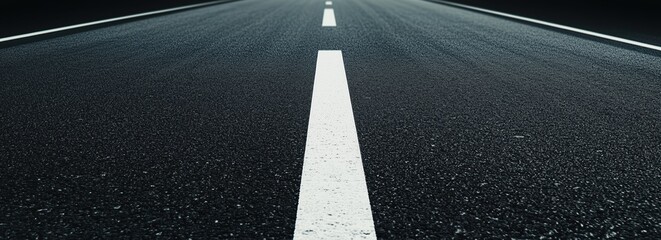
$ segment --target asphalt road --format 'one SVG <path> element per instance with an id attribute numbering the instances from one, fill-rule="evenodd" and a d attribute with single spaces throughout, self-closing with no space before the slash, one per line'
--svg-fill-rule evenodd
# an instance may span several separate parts
<path id="1" fill-rule="evenodd" d="M 274 0 L 243 0 L 80 32 L 0 49 L 0 238 L 190 238 L 285 239 L 293 237 L 318 50 L 342 50 L 375 228 L 379 239 L 497 238 L 655 238 L 661 236 L 661 58 L 653 52 L 420 0 L 333 0 L 337 27 L 321 28 L 324 1 Z"/>

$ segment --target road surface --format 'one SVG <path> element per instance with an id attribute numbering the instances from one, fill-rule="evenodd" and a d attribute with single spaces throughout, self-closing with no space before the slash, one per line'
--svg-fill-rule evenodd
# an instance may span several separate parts
<path id="1" fill-rule="evenodd" d="M 242 0 L 102 27 L 0 49 L 0 238 L 177 238 L 285 239 L 294 237 L 296 230 L 315 236 L 297 216 L 309 212 L 318 218 L 322 209 L 300 210 L 299 206 L 348 206 L 343 214 L 360 214 L 363 230 L 341 238 L 394 239 L 485 238 L 652 238 L 661 236 L 661 59 L 656 52 L 422 0 L 334 0 L 327 6 L 324 1 L 278 0 Z M 338 198 L 310 200 L 333 181 L 319 182 L 316 174 L 303 174 L 304 164 L 307 171 L 352 178 L 351 191 L 338 192 L 334 197 L 356 197 L 344 205 Z M 346 172 L 314 164 L 314 156 L 335 158 L 311 142 L 334 146 L 336 151 L 351 148 Z M 325 8 L 334 9 L 335 26 L 322 26 Z M 327 89 L 314 87 L 326 81 L 339 81 Z M 344 218 L 350 228 L 354 218 Z"/>

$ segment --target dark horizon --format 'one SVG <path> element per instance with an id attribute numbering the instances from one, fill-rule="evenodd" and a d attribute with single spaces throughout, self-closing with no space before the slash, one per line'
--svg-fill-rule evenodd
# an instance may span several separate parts
<path id="1" fill-rule="evenodd" d="M 661 44 L 661 27 L 656 26 L 661 22 L 661 2 L 648 0 L 625 1 L 621 0 L 587 0 L 577 1 L 565 0 L 543 1 L 509 0 L 449 0 L 455 2 L 538 19 L 613 35 L 654 44 Z M 152 1 L 143 0 L 133 1 L 126 0 L 112 1 L 108 0 L 96 1 L 71 0 L 65 1 L 21 1 L 13 0 L 0 3 L 0 37 L 4 37 L 81 23 L 139 13 L 210 1 L 206 0 L 174 0 Z"/>

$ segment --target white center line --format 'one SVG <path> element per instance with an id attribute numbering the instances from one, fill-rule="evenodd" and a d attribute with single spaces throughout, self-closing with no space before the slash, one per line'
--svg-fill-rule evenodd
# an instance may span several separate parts
<path id="1" fill-rule="evenodd" d="M 325 4 L 327 6 L 331 6 L 332 4 L 332 2 L 330 1 L 326 1 Z"/>
<path id="2" fill-rule="evenodd" d="M 335 19 L 334 10 L 332 9 L 324 9 L 324 11 L 322 23 L 322 27 L 336 27 L 336 23 Z"/>
<path id="3" fill-rule="evenodd" d="M 333 51 L 319 51 L 318 54 L 307 137 L 295 230 L 294 239 L 376 239 L 372 215 L 359 146 L 341 50 Z"/>

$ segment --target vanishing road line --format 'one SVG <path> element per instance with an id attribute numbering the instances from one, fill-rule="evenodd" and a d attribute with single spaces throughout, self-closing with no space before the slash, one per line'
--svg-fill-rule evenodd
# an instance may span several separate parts
<path id="1" fill-rule="evenodd" d="M 57 28 L 46 30 L 29 33 L 18 35 L 2 38 L 0 38 L 0 42 L 5 42 L 15 40 L 58 32 L 79 28 L 91 26 L 118 21 L 147 16 L 189 9 L 212 5 L 229 1 L 222 0 L 220 1 L 216 1 L 205 3 L 196 4 L 173 8 L 143 13 L 137 14 L 114 18 L 102 20 L 79 24 Z"/>
<path id="2" fill-rule="evenodd" d="M 327 9 L 324 9 L 322 24 L 322 27 L 336 27 L 336 23 L 335 18 L 334 11 L 335 10 L 326 8 Z"/>
<path id="3" fill-rule="evenodd" d="M 327 6 L 331 6 L 332 4 L 332 2 L 330 1 L 326 1 L 325 4 Z"/>
<path id="4" fill-rule="evenodd" d="M 490 14 L 509 18 L 533 23 L 579 33 L 591 36 L 609 40 L 623 43 L 637 46 L 654 50 L 661 51 L 661 47 L 636 41 L 608 35 L 590 31 L 558 24 L 543 21 L 525 17 L 509 14 L 491 10 L 475 7 L 467 5 L 449 2 L 441 0 L 427 0 L 429 1 L 457 7 L 481 12 Z"/>
<path id="5" fill-rule="evenodd" d="M 301 183 L 295 228 L 294 239 L 376 239 L 373 220 L 354 119 L 342 54 L 338 49 L 331 51 L 319 51 L 317 61 L 312 98 Z"/>

